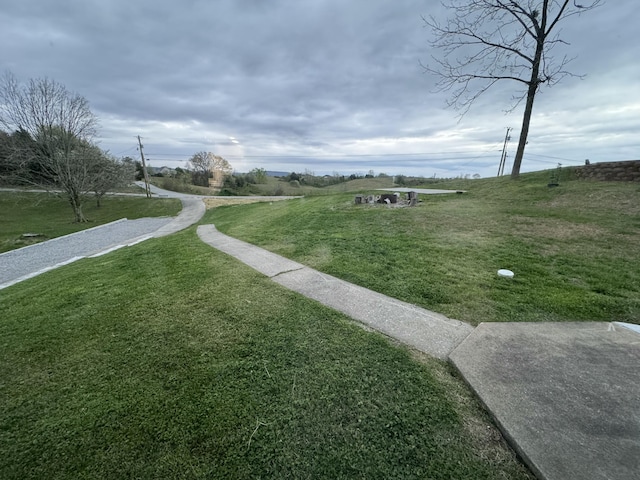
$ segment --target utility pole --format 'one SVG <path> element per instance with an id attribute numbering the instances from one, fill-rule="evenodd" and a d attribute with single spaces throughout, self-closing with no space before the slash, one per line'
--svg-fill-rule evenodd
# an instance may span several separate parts
<path id="1" fill-rule="evenodd" d="M 145 158 L 143 152 L 143 146 L 141 143 L 141 138 L 138 134 L 137 138 L 139 143 L 139 149 L 141 157 L 142 164 L 143 170 L 143 175 L 145 186 L 145 191 L 147 198 L 151 198 L 151 193 L 149 183 L 148 173 L 147 172 Z"/>
<path id="2" fill-rule="evenodd" d="M 501 158 L 498 170 L 498 176 L 504 175 L 503 174 L 506 161 L 507 153 L 506 149 L 508 142 L 510 139 L 509 133 L 512 129 L 511 127 L 507 127 L 504 143 L 502 151 Z"/>

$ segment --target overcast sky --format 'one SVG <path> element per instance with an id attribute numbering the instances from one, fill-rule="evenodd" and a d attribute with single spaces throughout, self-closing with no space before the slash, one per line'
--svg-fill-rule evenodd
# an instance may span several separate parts
<path id="1" fill-rule="evenodd" d="M 460 120 L 456 111 L 446 108 L 447 93 L 436 92 L 434 76 L 425 73 L 419 62 L 430 64 L 432 33 L 421 18 L 433 15 L 444 21 L 448 12 L 432 0 L 85 0 L 0 0 L 0 71 L 10 70 L 20 81 L 48 76 L 88 99 L 100 122 L 99 146 L 117 156 L 139 157 L 136 135 L 143 136 L 144 151 L 152 166 L 182 166 L 195 151 L 211 151 L 228 159 L 236 171 L 244 172 L 256 167 L 272 170 L 324 173 L 374 173 L 450 176 L 479 174 L 484 177 L 496 175 L 507 126 L 512 128 L 506 171 L 510 171 L 520 129 L 523 106 L 505 115 L 516 89 L 515 82 L 496 85 Z M 610 0 L 596 10 L 562 23 L 562 38 L 571 44 L 558 53 L 577 57 L 570 65 L 571 72 L 587 75 L 582 79 L 569 77 L 537 96 L 522 172 L 569 165 L 640 158 L 640 54 L 637 31 L 640 20 L 638 0 Z"/>

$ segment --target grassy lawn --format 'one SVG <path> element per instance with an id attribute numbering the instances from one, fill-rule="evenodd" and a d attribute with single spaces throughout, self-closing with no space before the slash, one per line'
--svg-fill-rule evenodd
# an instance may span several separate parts
<path id="1" fill-rule="evenodd" d="M 72 210 L 65 200 L 56 196 L 44 193 L 12 192 L 0 191 L 0 247 L 0 253 L 103 224 L 123 218 L 135 219 L 145 217 L 176 216 L 182 208 L 179 199 L 151 199 L 132 197 L 103 197 L 101 207 L 97 209 L 95 201 L 89 199 L 83 209 L 89 223 L 75 223 Z M 41 235 L 33 238 L 22 238 L 24 233 L 35 233 Z"/>
<path id="2" fill-rule="evenodd" d="M 565 321 L 584 320 L 640 322 L 640 185 L 633 183 L 593 182 L 562 179 L 560 187 L 548 188 L 549 172 L 525 174 L 517 183 L 506 178 L 440 183 L 436 187 L 468 190 L 464 195 L 421 196 L 422 204 L 415 208 L 394 208 L 354 205 L 352 193 L 288 201 L 218 208 L 208 211 L 205 221 L 213 223 L 224 232 L 340 278 L 473 324 L 485 321 Z M 499 277 L 496 273 L 502 267 L 516 272 L 513 281 Z"/>
<path id="3" fill-rule="evenodd" d="M 0 294 L 0 479 L 123 478 L 331 478 L 531 479 L 467 388 L 447 363 L 417 354 L 351 322 L 347 317 L 287 290 L 199 241 L 194 227 L 173 236 L 155 239 L 97 258 L 85 259 L 3 290 Z M 578 182 L 564 179 L 558 188 L 547 188 L 548 173 L 526 174 L 519 182 L 497 179 L 453 182 L 436 188 L 466 189 L 467 194 L 426 197 L 418 208 L 354 206 L 352 192 L 289 201 L 220 207 L 208 211 L 203 222 L 212 222 L 223 231 L 352 282 L 469 322 L 508 321 L 620 320 L 640 323 L 640 187 L 636 184 Z M 15 232 L 45 231 L 47 221 L 59 219 L 53 231 L 75 226 L 65 204 L 53 209 L 47 197 L 4 198 L 0 207 L 4 235 L 12 217 Z M 148 208 L 179 209 L 178 202 L 137 199 L 141 203 L 115 208 L 117 219 Z M 511 268 L 517 276 L 512 280 L 496 277 L 497 268 Z"/>
<path id="4" fill-rule="evenodd" d="M 173 236 L 153 240 L 97 258 L 83 260 L 2 290 L 0 305 L 0 479 L 241 478 L 344 478 L 517 479 L 532 478 L 515 459 L 470 393 L 446 363 L 415 354 L 353 324 L 348 318 L 287 290 L 199 241 L 194 227 Z M 320 219 L 331 204 L 314 204 Z M 253 219 L 253 207 L 243 207 L 244 212 Z M 341 198 L 337 211 L 348 209 Z"/>

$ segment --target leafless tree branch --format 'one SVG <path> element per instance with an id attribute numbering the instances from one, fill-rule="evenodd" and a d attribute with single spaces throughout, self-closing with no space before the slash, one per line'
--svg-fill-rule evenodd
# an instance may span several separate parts
<path id="1" fill-rule="evenodd" d="M 551 52 L 556 45 L 568 43 L 555 34 L 557 24 L 567 18 L 593 9 L 600 5 L 601 0 L 592 0 L 589 5 L 580 5 L 569 0 L 451 0 L 443 5 L 452 13 L 445 23 L 441 23 L 432 16 L 422 19 L 435 35 L 430 45 L 442 53 L 439 57 L 432 56 L 432 65 L 422 65 L 425 71 L 437 77 L 436 89 L 451 92 L 447 105 L 459 111 L 463 117 L 479 97 L 501 80 L 515 81 L 523 87 L 523 93 L 513 98 L 512 110 L 526 98 L 526 103 L 520 140 L 512 174 L 513 178 L 518 176 L 528 132 L 533 103 L 536 94 L 542 85 L 552 86 L 567 76 L 576 76 L 567 71 L 566 66 L 572 59 L 565 56 L 556 62 Z"/>
<path id="2" fill-rule="evenodd" d="M 88 102 L 84 97 L 70 92 L 62 85 L 48 78 L 32 79 L 27 84 L 20 84 L 12 74 L 6 73 L 0 80 L 0 126 L 14 132 L 15 140 L 15 151 L 31 169 L 30 180 L 42 187 L 62 190 L 73 209 L 76 221 L 86 221 L 82 211 L 83 197 L 93 191 L 103 172 L 98 166 L 104 159 L 104 153 L 91 142 L 97 131 L 97 119 L 90 110 Z"/>

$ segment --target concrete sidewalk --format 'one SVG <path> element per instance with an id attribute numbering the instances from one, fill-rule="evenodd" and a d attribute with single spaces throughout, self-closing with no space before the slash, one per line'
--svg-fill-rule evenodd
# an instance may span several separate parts
<path id="1" fill-rule="evenodd" d="M 442 359 L 449 358 L 492 415 L 508 441 L 538 478 L 548 480 L 625 480 L 640 479 L 640 331 L 637 325 L 601 322 L 533 323 L 484 323 L 475 329 L 469 325 L 346 282 L 242 241 L 227 236 L 217 231 L 213 225 L 198 226 L 198 235 L 204 242 L 236 258 L 286 287 L 335 309 L 368 326 L 423 352 Z"/>
<path id="2" fill-rule="evenodd" d="M 640 333 L 632 330 L 638 326 L 612 322 L 571 322 L 567 323 L 483 323 L 451 353 L 450 359 L 493 416 L 506 438 L 539 478 L 551 480 L 631 480 L 640 478 Z"/>
<path id="3" fill-rule="evenodd" d="M 446 359 L 448 355 L 474 329 L 470 325 L 369 290 L 322 273 L 255 246 L 227 236 L 217 231 L 214 225 L 198 226 L 197 233 L 204 242 L 234 257 L 271 278 L 276 282 L 290 289 L 335 309 L 368 326 L 419 350 L 441 359 Z"/>
<path id="4" fill-rule="evenodd" d="M 538 477 L 547 480 L 625 480 L 640 479 L 640 326 L 612 322 L 522 323 L 483 323 L 475 329 L 467 324 L 349 283 L 218 232 L 212 224 L 198 227 L 199 237 L 213 247 L 233 256 L 284 286 L 335 309 L 368 326 L 432 356 L 450 360 L 493 416 L 505 437 Z M 99 255 L 149 238 L 172 234 L 199 221 L 206 210 L 201 197 L 170 193 L 181 199 L 184 208 L 176 218 L 148 219 L 161 224 L 141 237 L 141 231 L 131 236 L 120 230 L 109 240 L 103 232 L 136 223 L 121 221 L 1 255 L 0 269 L 16 277 L 3 280 L 0 274 L 0 289 L 47 270 L 83 258 L 77 255 Z M 51 248 L 56 255 L 46 253 L 43 265 L 35 261 L 34 252 L 41 248 Z M 29 260 L 27 267 L 9 264 L 22 255 Z M 77 238 L 89 252 L 83 253 L 68 240 Z M 158 188 L 156 194 L 165 195 Z"/>

